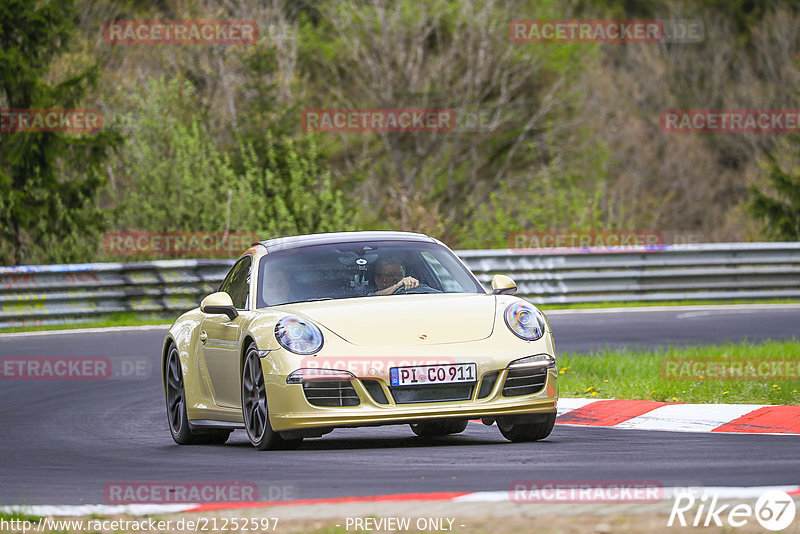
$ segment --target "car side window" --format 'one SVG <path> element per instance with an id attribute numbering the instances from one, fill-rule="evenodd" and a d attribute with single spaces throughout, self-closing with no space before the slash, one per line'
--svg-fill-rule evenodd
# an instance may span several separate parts
<path id="1" fill-rule="evenodd" d="M 232 300 L 234 307 L 238 309 L 246 309 L 249 294 L 252 257 L 246 256 L 235 264 L 220 286 L 218 291 L 228 293 Z"/>
<path id="2" fill-rule="evenodd" d="M 457 292 L 462 291 L 461 285 L 454 279 L 452 275 L 439 261 L 434 255 L 427 251 L 423 251 L 421 254 L 431 268 L 439 279 L 445 292 Z"/>

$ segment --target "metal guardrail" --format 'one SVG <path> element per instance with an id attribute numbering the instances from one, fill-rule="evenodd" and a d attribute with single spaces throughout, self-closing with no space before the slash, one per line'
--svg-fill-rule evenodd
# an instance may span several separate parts
<path id="1" fill-rule="evenodd" d="M 203 296 L 214 291 L 233 264 L 233 260 L 167 260 L 135 263 L 99 263 L 85 264 L 0 267 L 0 328 L 19 326 L 56 324 L 88 321 L 95 317 L 117 312 L 177 313 L 196 307 Z"/>
<path id="2" fill-rule="evenodd" d="M 520 295 L 537 304 L 683 300 L 688 299 L 745 299 L 800 298 L 800 242 L 788 243 L 751 243 L 664 245 L 634 250 L 627 249 L 587 248 L 572 253 L 560 249 L 522 250 L 501 249 L 457 251 L 460 256 L 487 287 L 493 274 L 507 274 L 517 282 Z M 234 260 L 166 260 L 149 262 L 0 267 L 0 328 L 86 321 L 98 316 L 120 311 L 149 312 L 174 315 L 197 306 L 201 298 L 216 289 Z"/>
<path id="3" fill-rule="evenodd" d="M 537 304 L 560 304 L 637 301 L 654 301 L 795 298 L 800 297 L 800 242 L 784 243 L 734 243 L 655 246 L 646 251 L 628 252 L 610 252 L 604 248 L 572 254 L 532 251 L 463 251 L 458 253 L 483 283 L 488 283 L 493 273 L 508 274 L 517 282 L 520 295 Z"/>

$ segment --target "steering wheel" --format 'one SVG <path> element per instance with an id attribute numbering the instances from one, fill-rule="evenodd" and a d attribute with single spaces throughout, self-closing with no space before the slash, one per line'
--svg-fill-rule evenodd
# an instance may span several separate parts
<path id="1" fill-rule="evenodd" d="M 392 294 L 398 294 L 404 292 L 408 294 L 419 293 L 441 293 L 441 291 L 431 287 L 425 284 L 420 283 L 417 287 L 406 291 L 405 285 L 401 286 L 394 290 Z"/>

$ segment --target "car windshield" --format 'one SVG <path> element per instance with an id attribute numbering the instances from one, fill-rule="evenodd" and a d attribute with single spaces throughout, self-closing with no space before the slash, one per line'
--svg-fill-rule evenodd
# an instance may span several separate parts
<path id="1" fill-rule="evenodd" d="M 398 290 L 397 294 L 442 293 L 485 293 L 484 289 L 475 278 L 446 247 L 433 243 L 386 241 L 317 245 L 275 252 L 263 256 L 260 263 L 257 302 L 259 308 L 287 303 L 372 296 L 386 293 L 386 288 L 395 284 L 405 277 L 411 277 L 419 283 L 409 290 Z"/>

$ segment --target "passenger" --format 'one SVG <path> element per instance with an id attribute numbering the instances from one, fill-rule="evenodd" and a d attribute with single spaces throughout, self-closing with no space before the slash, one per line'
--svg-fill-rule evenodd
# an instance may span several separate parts
<path id="1" fill-rule="evenodd" d="M 267 305 L 277 305 L 286 303 L 291 301 L 290 295 L 291 291 L 291 287 L 289 279 L 282 268 L 271 267 L 268 271 L 264 288 L 264 295 Z"/>

